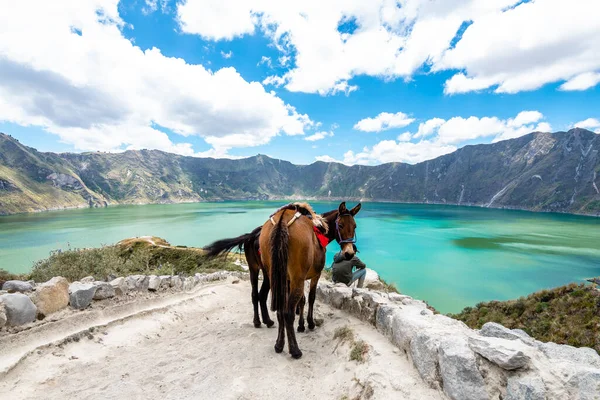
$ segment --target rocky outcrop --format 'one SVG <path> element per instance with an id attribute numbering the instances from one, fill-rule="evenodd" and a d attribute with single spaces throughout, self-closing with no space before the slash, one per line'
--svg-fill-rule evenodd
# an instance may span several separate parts
<path id="1" fill-rule="evenodd" d="M 23 293 L 30 292 L 33 290 L 33 286 L 28 282 L 16 280 L 10 280 L 5 282 L 2 286 L 2 290 L 4 290 L 10 293 L 14 293 L 16 292 Z"/>
<path id="2" fill-rule="evenodd" d="M 69 284 L 66 278 L 60 277 L 55 277 L 50 280 L 37 286 L 35 291 L 31 296 L 32 301 L 37 307 L 38 314 L 42 318 L 67 307 L 69 303 Z"/>
<path id="3" fill-rule="evenodd" d="M 0 303 L 3 303 L 6 317 L 6 326 L 16 326 L 26 324 L 36 320 L 37 308 L 28 296 L 21 293 L 15 293 L 11 294 L 5 294 L 0 297 Z"/>
<path id="4" fill-rule="evenodd" d="M 94 281 L 93 284 L 96 288 L 95 293 L 92 300 L 102 300 L 114 297 L 115 295 L 115 290 L 111 284 L 106 282 L 98 281 Z"/>
<path id="5" fill-rule="evenodd" d="M 70 298 L 69 303 L 72 308 L 79 309 L 84 309 L 88 307 L 91 303 L 94 297 L 97 288 L 94 284 L 88 283 L 74 282 L 69 286 L 69 290 Z"/>
<path id="6" fill-rule="evenodd" d="M 149 282 L 150 278 L 145 275 L 131 275 L 133 276 L 128 276 L 125 280 L 126 285 L 129 290 L 144 291 L 148 289 Z"/>
<path id="7" fill-rule="evenodd" d="M 434 388 L 442 389 L 449 398 L 454 400 L 475 399 L 541 399 L 552 400 L 575 399 L 594 399 L 600 395 L 600 357 L 593 349 L 538 342 L 522 331 L 508 329 L 498 324 L 488 323 L 479 331 L 470 329 L 462 322 L 432 312 L 424 302 L 396 293 L 387 293 L 363 289 L 353 289 L 340 285 L 322 282 L 317 286 L 318 299 L 346 311 L 365 321 L 369 321 L 410 359 L 424 381 Z"/>

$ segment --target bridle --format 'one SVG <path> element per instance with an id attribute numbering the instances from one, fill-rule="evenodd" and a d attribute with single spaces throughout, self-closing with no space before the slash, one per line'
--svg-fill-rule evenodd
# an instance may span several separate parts
<path id="1" fill-rule="evenodd" d="M 349 238 L 345 239 L 342 238 L 341 235 L 339 228 L 339 223 L 340 217 L 345 216 L 351 216 L 353 215 L 349 213 L 345 213 L 343 214 L 339 214 L 335 221 L 336 225 L 336 228 L 337 240 L 340 245 L 346 243 L 356 243 L 357 239 L 356 230 L 355 228 L 355 232 L 354 237 Z"/>

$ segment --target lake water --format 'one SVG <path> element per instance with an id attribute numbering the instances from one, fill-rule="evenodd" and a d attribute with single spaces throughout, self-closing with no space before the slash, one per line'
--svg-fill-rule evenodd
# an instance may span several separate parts
<path id="1" fill-rule="evenodd" d="M 455 312 L 481 301 L 512 299 L 538 290 L 581 281 L 585 278 L 600 275 L 600 218 L 448 206 L 378 203 L 365 203 L 357 217 L 359 257 L 389 282 L 396 283 L 402 292 L 428 302 L 442 312 Z M 248 232 L 265 221 L 282 202 L 224 202 L 169 205 L 123 206 L 100 209 L 86 209 L 0 217 L 0 267 L 12 272 L 27 272 L 36 260 L 47 257 L 51 250 L 112 244 L 124 238 L 148 235 L 163 237 L 173 244 L 201 247 L 215 240 Z M 338 203 L 312 202 L 315 209 L 321 213 L 336 208 Z M 339 246 L 333 242 L 328 248 L 328 265 Z"/>

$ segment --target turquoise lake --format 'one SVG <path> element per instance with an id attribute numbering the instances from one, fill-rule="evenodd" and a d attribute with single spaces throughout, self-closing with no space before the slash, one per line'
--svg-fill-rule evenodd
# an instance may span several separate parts
<path id="1" fill-rule="evenodd" d="M 365 203 L 357 217 L 357 229 L 359 256 L 369 267 L 375 269 L 386 281 L 395 283 L 402 292 L 428 302 L 442 312 L 456 312 L 481 301 L 513 299 L 541 289 L 558 286 L 571 282 L 582 282 L 584 278 L 600 275 L 600 218 L 450 206 L 379 203 Z M 114 243 L 128 237 L 150 235 L 162 237 L 174 244 L 200 247 L 220 238 L 231 237 L 247 232 L 264 222 L 272 212 L 285 202 L 223 202 L 168 205 L 123 206 L 100 209 L 84 209 L 0 217 L 0 267 L 12 272 L 27 272 L 36 260 L 47 257 L 51 250 L 95 246 Z M 319 213 L 336 208 L 339 203 L 311 202 Z M 328 265 L 339 246 L 333 242 L 328 248 Z"/>

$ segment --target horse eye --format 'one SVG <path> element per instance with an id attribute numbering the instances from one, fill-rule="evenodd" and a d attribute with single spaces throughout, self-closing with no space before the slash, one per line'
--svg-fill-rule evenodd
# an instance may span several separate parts
<path id="1" fill-rule="evenodd" d="M 340 224 L 338 225 L 340 229 L 343 229 L 343 225 Z"/>

